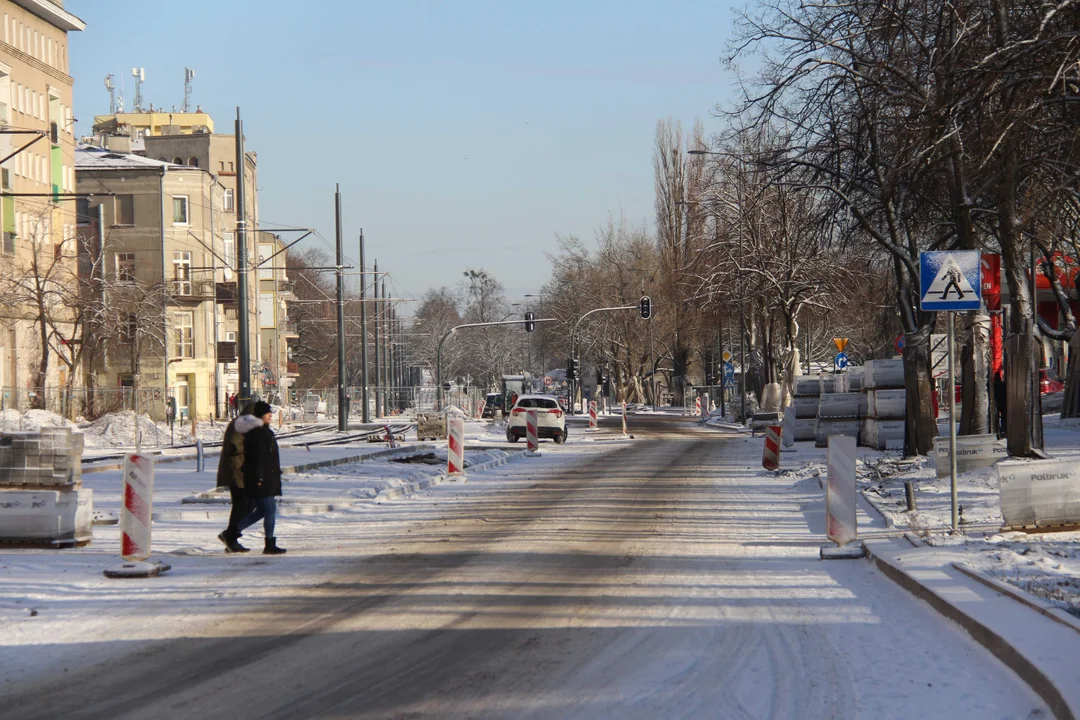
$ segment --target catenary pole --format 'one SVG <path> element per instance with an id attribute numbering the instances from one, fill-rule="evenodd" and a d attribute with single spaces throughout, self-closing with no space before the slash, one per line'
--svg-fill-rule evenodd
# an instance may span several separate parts
<path id="1" fill-rule="evenodd" d="M 251 379 L 251 361 L 249 327 L 248 264 L 248 251 L 246 217 L 245 182 L 245 161 L 243 127 L 239 108 L 238 106 L 235 127 L 236 163 L 237 167 L 235 201 L 236 216 L 237 292 L 237 327 L 238 389 L 237 407 L 242 408 L 252 400 Z"/>
<path id="2" fill-rule="evenodd" d="M 361 329 L 361 351 L 362 359 L 361 380 L 362 422 L 366 423 L 370 422 L 368 375 L 368 343 L 367 334 L 368 330 L 366 306 L 365 247 L 363 231 L 361 228 L 359 239 L 360 267 L 360 307 Z"/>
<path id="3" fill-rule="evenodd" d="M 382 360 L 383 376 L 382 416 L 386 416 L 389 411 L 391 378 L 390 351 L 391 334 L 390 329 L 390 307 L 387 301 L 386 281 L 384 277 L 380 284 L 382 293 L 383 333 L 383 356 Z"/>
<path id="4" fill-rule="evenodd" d="M 381 350 L 380 337 L 380 307 L 378 285 L 378 263 L 376 258 L 374 265 L 373 283 L 372 283 L 374 303 L 374 385 L 375 417 L 381 417 L 381 361 L 380 354 Z"/>
<path id="5" fill-rule="evenodd" d="M 335 229 L 336 251 L 336 292 L 337 338 L 338 400 L 338 428 L 340 432 L 348 429 L 348 403 L 346 391 L 345 366 L 345 330 L 344 307 L 344 281 L 343 268 L 344 264 L 343 247 L 341 201 L 340 186 L 337 184 L 335 191 Z"/>

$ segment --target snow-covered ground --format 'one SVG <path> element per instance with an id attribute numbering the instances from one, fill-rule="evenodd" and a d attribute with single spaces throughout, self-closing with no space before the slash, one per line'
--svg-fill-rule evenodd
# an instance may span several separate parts
<path id="1" fill-rule="evenodd" d="M 421 453 L 434 453 L 438 464 L 394 462 L 384 458 L 286 475 L 276 534 L 290 554 L 273 560 L 261 556 L 262 523 L 247 531 L 241 541 L 256 551 L 245 555 L 226 555 L 216 536 L 227 524 L 227 504 L 183 501 L 214 496 L 216 458 L 209 459 L 204 473 L 195 472 L 194 461 L 160 464 L 155 469 L 153 557 L 171 564 L 172 571 L 155 580 L 130 582 L 104 579 L 102 570 L 119 563 L 120 537 L 118 525 L 95 525 L 92 545 L 64 551 L 0 548 L 0 691 L 44 673 L 104 660 L 144 640 L 190 636 L 202 623 L 212 623 L 226 604 L 232 613 L 239 602 L 255 605 L 266 597 L 309 587 L 332 575 L 338 563 L 351 559 L 349 545 L 371 532 L 370 523 L 407 522 L 409 500 L 400 501 L 401 513 L 376 514 L 379 491 L 404 487 L 446 473 L 445 442 Z M 524 448 L 502 442 L 503 429 L 489 423 L 466 422 L 466 480 L 453 481 L 462 487 L 498 478 L 498 469 L 478 472 L 468 470 Z M 608 449 L 601 444 L 572 440 L 562 447 L 544 441 L 541 456 L 524 461 L 552 470 Z M 102 516 L 117 515 L 120 505 L 120 472 L 84 474 L 84 486 L 94 489 L 95 510 Z M 282 451 L 283 466 L 387 450 L 385 445 L 362 444 Z M 468 446 L 497 440 L 502 446 L 469 451 Z M 433 490 L 420 488 L 407 494 L 427 497 Z M 85 657 L 70 657 L 73 646 L 87 653 Z"/>
<path id="2" fill-rule="evenodd" d="M 945 548 L 957 554 L 957 560 L 1045 599 L 1080 617 L 1080 532 L 1052 532 L 1046 533 L 1000 532 L 1002 526 L 996 470 L 992 468 L 971 471 L 958 476 L 958 501 L 962 534 L 951 535 L 951 490 L 949 477 L 938 478 L 933 458 L 902 460 L 897 451 L 877 451 L 861 447 L 858 451 L 858 484 L 864 495 L 898 529 L 912 532 L 928 545 Z M 1045 449 L 1052 457 L 1080 460 L 1080 424 L 1049 415 L 1044 418 Z M 783 473 L 795 480 L 826 475 L 825 448 L 815 448 L 813 442 L 798 442 L 795 452 L 786 451 L 781 454 Z M 913 482 L 918 511 L 907 512 L 904 482 Z"/>

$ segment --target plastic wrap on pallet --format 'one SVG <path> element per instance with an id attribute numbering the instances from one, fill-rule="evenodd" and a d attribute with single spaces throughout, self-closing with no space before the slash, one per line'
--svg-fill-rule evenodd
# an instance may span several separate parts
<path id="1" fill-rule="evenodd" d="M 882 450 L 902 448 L 905 434 L 905 420 L 884 420 L 873 418 L 867 418 L 862 421 L 862 431 L 860 437 L 860 442 L 863 446 Z"/>
<path id="2" fill-rule="evenodd" d="M 847 379 L 847 388 L 849 392 L 857 392 L 864 389 L 865 381 L 865 372 L 863 367 L 851 367 L 846 371 Z"/>
<path id="3" fill-rule="evenodd" d="M 813 395 L 811 396 L 796 396 L 792 399 L 796 414 L 796 418 L 805 419 L 812 419 L 817 417 L 819 406 L 819 395 Z"/>
<path id="4" fill-rule="evenodd" d="M 818 418 L 856 418 L 860 416 L 860 408 L 864 396 L 860 393 L 831 393 L 820 396 Z"/>
<path id="5" fill-rule="evenodd" d="M 958 473 L 989 467 L 1008 457 L 1005 440 L 990 434 L 983 435 L 969 435 L 957 437 L 956 456 Z M 950 475 L 950 462 L 949 457 L 950 441 L 947 436 L 934 438 L 936 477 L 946 477 Z"/>
<path id="6" fill-rule="evenodd" d="M 795 441 L 814 441 L 816 438 L 816 426 L 817 422 L 816 418 L 796 418 L 795 424 L 794 437 Z"/>
<path id="7" fill-rule="evenodd" d="M 867 415 L 882 420 L 904 419 L 906 415 L 906 391 L 902 389 L 896 389 L 880 390 L 876 389 L 867 391 L 868 401 Z"/>
<path id="8" fill-rule="evenodd" d="M 820 395 L 821 389 L 820 380 L 818 375 L 804 375 L 795 378 L 794 396 L 799 397 L 815 397 Z"/>
<path id="9" fill-rule="evenodd" d="M 836 388 L 835 376 L 830 373 L 823 373 L 819 375 L 819 394 L 834 393 Z"/>
<path id="10" fill-rule="evenodd" d="M 84 488 L 64 491 L 50 490 L 0 490 L 0 542 L 31 543 L 83 543 L 91 541 L 93 512 L 92 490 Z"/>
<path id="11" fill-rule="evenodd" d="M 37 431 L 15 432 L 0 434 L 0 487 L 40 487 L 51 486 L 78 487 L 81 483 L 81 462 L 83 447 L 83 437 L 81 433 L 73 433 L 69 427 L 46 427 Z"/>
<path id="12" fill-rule="evenodd" d="M 903 361 L 899 359 L 868 360 L 864 365 L 864 372 L 863 389 L 897 389 L 905 387 Z"/>
<path id="13" fill-rule="evenodd" d="M 1080 524 L 1080 465 L 1070 460 L 1052 460 L 1018 461 L 1007 460 L 997 463 L 1001 513 L 1005 526 L 1018 528 L 1068 526 Z"/>
<path id="14" fill-rule="evenodd" d="M 822 447 L 826 446 L 828 441 L 828 437 L 832 435 L 846 435 L 858 439 L 860 422 L 856 419 L 832 419 L 820 418 L 816 421 L 815 430 L 815 444 Z"/>

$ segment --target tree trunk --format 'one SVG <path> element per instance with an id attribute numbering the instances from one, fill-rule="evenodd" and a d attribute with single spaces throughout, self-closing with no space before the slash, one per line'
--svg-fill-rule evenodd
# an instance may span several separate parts
<path id="1" fill-rule="evenodd" d="M 1066 372 L 1063 405 L 1061 413 L 1061 418 L 1075 418 L 1080 417 L 1080 330 L 1077 330 L 1070 341 L 1069 348 L 1069 358 Z"/>
<path id="2" fill-rule="evenodd" d="M 913 333 L 906 333 L 903 354 L 906 400 L 906 420 L 904 450 L 905 457 L 913 457 L 917 455 L 927 455 L 933 447 L 933 440 L 937 435 L 937 421 L 932 415 L 932 392 L 930 366 L 930 326 L 928 325 Z"/>
<path id="3" fill-rule="evenodd" d="M 961 355 L 962 384 L 960 425 L 958 432 L 962 435 L 984 434 L 990 431 L 989 413 L 988 353 L 989 349 L 989 316 L 980 312 L 969 312 L 964 315 L 964 343 Z"/>

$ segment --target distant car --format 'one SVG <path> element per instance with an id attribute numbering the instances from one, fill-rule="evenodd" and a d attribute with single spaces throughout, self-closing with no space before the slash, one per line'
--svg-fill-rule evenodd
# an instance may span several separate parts
<path id="1" fill-rule="evenodd" d="M 502 411 L 503 396 L 499 393 L 489 393 L 486 395 L 484 407 L 482 414 L 482 418 L 494 418 L 496 410 Z"/>
<path id="2" fill-rule="evenodd" d="M 1041 394 L 1045 394 L 1064 391 L 1064 383 L 1054 368 L 1048 367 L 1039 370 L 1039 376 L 1040 390 Z"/>
<path id="3" fill-rule="evenodd" d="M 565 412 L 560 406 L 558 401 L 555 397 L 547 395 L 524 395 L 519 397 L 510 412 L 507 425 L 506 437 L 508 442 L 515 442 L 520 438 L 524 437 L 526 432 L 526 414 L 529 409 L 535 409 L 537 413 L 537 437 L 553 439 L 558 445 L 566 441 L 566 427 Z"/>

